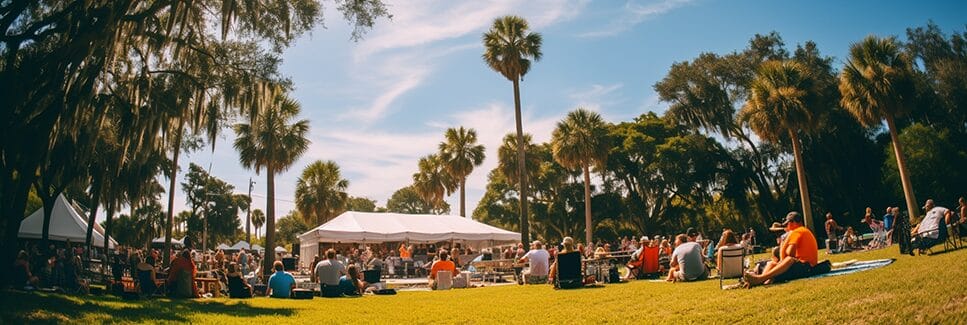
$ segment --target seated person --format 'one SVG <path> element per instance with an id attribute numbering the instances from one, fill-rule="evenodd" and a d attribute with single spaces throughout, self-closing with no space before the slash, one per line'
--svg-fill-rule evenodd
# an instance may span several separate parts
<path id="1" fill-rule="evenodd" d="M 743 278 L 750 287 L 758 285 L 791 280 L 806 277 L 810 275 L 814 266 L 818 263 L 818 246 L 814 236 L 803 224 L 802 217 L 796 212 L 790 212 L 786 217 L 784 224 L 787 228 L 788 232 L 780 247 L 778 261 L 769 261 L 761 274 L 746 273 Z"/>
<path id="2" fill-rule="evenodd" d="M 354 264 L 347 267 L 347 274 L 340 277 L 338 287 L 342 295 L 351 296 L 358 296 L 362 294 L 365 287 L 364 282 L 360 280 L 360 273 L 358 267 Z"/>
<path id="3" fill-rule="evenodd" d="M 226 277 L 227 277 L 228 296 L 232 298 L 249 298 L 253 297 L 253 287 L 244 281 L 242 275 L 239 271 L 239 267 L 237 263 L 231 261 L 228 265 Z"/>
<path id="4" fill-rule="evenodd" d="M 314 272 L 320 283 L 320 292 L 323 297 L 336 297 L 340 296 L 338 288 L 340 276 L 346 274 L 346 267 L 337 258 L 336 250 L 328 249 L 325 253 L 325 259 L 324 259 L 316 264 Z"/>
<path id="5" fill-rule="evenodd" d="M 289 273 L 284 271 L 284 267 L 281 261 L 275 261 L 273 264 L 273 268 L 276 272 L 269 277 L 267 288 L 267 296 L 275 298 L 290 298 L 292 294 L 292 291 L 295 287 L 296 283 L 294 277 Z"/>
<path id="6" fill-rule="evenodd" d="M 13 267 L 13 278 L 11 282 L 15 288 L 20 289 L 29 288 L 27 287 L 35 288 L 38 286 L 39 278 L 33 275 L 32 275 L 27 252 L 22 250 L 18 254 Z"/>
<path id="7" fill-rule="evenodd" d="M 716 261 L 716 267 L 718 270 L 722 270 L 721 250 L 729 248 L 741 247 L 733 231 L 726 229 L 723 233 L 717 246 L 717 248 L 714 256 Z"/>
<path id="8" fill-rule="evenodd" d="M 935 206 L 933 199 L 928 199 L 923 207 L 927 214 L 920 223 L 911 231 L 913 247 L 923 251 L 941 242 L 946 239 L 946 225 L 949 224 L 952 218 L 952 211 L 943 207 Z M 943 229 L 940 228 L 943 224 Z"/>
<path id="9" fill-rule="evenodd" d="M 145 295 L 152 295 L 156 293 L 158 289 L 158 285 L 156 281 L 156 276 L 154 267 L 139 257 L 139 260 L 136 266 L 137 278 L 140 289 L 140 294 Z"/>
<path id="10" fill-rule="evenodd" d="M 197 274 L 197 270 L 194 263 L 191 259 L 191 251 L 188 249 L 183 249 L 175 259 L 171 261 L 167 280 L 168 296 L 175 298 L 198 298 L 199 294 L 194 280 Z"/>
<path id="11" fill-rule="evenodd" d="M 647 236 L 642 236 L 639 242 L 640 246 L 632 255 L 631 261 L 626 265 L 629 270 L 628 274 L 625 279 L 640 278 L 645 277 L 656 278 L 660 272 L 659 253 L 660 249 L 657 245 L 657 241 L 650 241 Z"/>
<path id="12" fill-rule="evenodd" d="M 523 274 L 524 282 L 528 284 L 543 284 L 547 283 L 549 268 L 549 262 L 550 256 L 548 252 L 543 249 L 543 245 L 540 241 L 536 240 L 531 245 L 531 250 L 526 253 L 522 258 L 518 260 L 518 263 L 530 262 L 530 267 L 528 271 Z"/>
<path id="13" fill-rule="evenodd" d="M 448 259 L 448 251 L 441 248 L 437 254 L 438 260 L 434 261 L 430 268 L 429 275 L 429 284 L 432 289 L 437 290 L 437 285 L 436 281 L 437 277 L 437 273 L 441 271 L 448 271 L 452 274 L 456 274 L 456 269 L 454 263 Z"/>
<path id="14" fill-rule="evenodd" d="M 549 272 L 549 278 L 554 284 L 555 288 L 578 288 L 583 286 L 583 278 L 581 266 L 581 260 L 583 256 L 582 252 L 576 249 L 573 238 L 569 237 L 565 237 L 561 244 L 562 248 L 555 261 L 551 266 Z"/>
<path id="15" fill-rule="evenodd" d="M 670 259 L 670 267 L 669 274 L 666 280 L 670 282 L 685 281 L 693 281 L 705 279 L 708 275 L 708 270 L 704 264 L 701 245 L 693 241 L 689 241 L 689 237 L 684 234 L 679 234 L 675 240 L 676 247 L 673 252 Z"/>

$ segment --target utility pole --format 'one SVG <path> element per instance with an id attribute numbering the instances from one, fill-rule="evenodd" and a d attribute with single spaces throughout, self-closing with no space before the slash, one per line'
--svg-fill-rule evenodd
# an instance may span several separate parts
<path id="1" fill-rule="evenodd" d="M 252 191 L 254 184 L 254 180 L 253 182 L 250 176 L 249 184 L 248 199 L 249 199 L 247 211 L 246 224 L 247 242 L 249 246 L 249 251 L 251 251 L 252 244 L 251 235 L 251 221 L 250 219 L 251 215 Z"/>

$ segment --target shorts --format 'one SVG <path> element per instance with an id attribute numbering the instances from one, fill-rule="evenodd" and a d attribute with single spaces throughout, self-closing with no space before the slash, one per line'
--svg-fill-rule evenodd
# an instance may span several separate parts
<path id="1" fill-rule="evenodd" d="M 785 272 L 776 276 L 773 280 L 775 282 L 784 282 L 797 279 L 808 277 L 811 275 L 812 267 L 808 262 L 797 261 Z"/>
<path id="2" fill-rule="evenodd" d="M 546 284 L 548 281 L 548 276 L 544 275 L 543 276 L 537 275 L 532 275 L 526 274 L 525 273 L 524 278 L 526 284 Z"/>
<path id="3" fill-rule="evenodd" d="M 687 278 L 684 273 L 683 270 L 678 270 L 674 272 L 674 277 L 679 281 L 690 281 L 703 280 L 707 278 L 708 274 L 707 270 L 706 270 L 700 275 L 696 277 L 691 278 Z"/>

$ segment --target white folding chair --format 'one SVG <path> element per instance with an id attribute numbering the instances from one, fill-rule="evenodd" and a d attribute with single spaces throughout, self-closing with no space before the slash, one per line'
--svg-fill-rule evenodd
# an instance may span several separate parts
<path id="1" fill-rule="evenodd" d="M 453 274 L 449 271 L 438 271 L 436 275 L 435 286 L 436 286 L 435 290 L 448 290 L 452 288 L 453 284 Z"/>
<path id="2" fill-rule="evenodd" d="M 745 268 L 746 247 L 742 246 L 735 246 L 733 247 L 729 247 L 721 248 L 720 253 L 721 262 L 719 268 L 720 289 L 724 289 L 724 279 L 739 278 L 741 283 Z"/>

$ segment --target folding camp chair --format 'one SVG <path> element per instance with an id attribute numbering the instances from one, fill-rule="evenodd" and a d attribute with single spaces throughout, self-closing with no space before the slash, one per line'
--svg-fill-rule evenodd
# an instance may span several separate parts
<path id="1" fill-rule="evenodd" d="M 453 284 L 453 274 L 449 271 L 438 271 L 436 274 L 435 284 L 433 290 L 448 290 L 452 288 Z"/>
<path id="2" fill-rule="evenodd" d="M 950 249 L 950 243 L 949 239 L 948 228 L 943 218 L 940 218 L 938 227 L 934 230 L 922 231 L 916 234 L 913 239 L 916 243 L 913 246 L 921 256 L 925 252 L 931 255 L 934 254 L 933 247 L 943 242 L 945 251 Z M 937 238 L 932 238 L 929 236 L 935 233 L 937 234 Z"/>
<path id="3" fill-rule="evenodd" d="M 743 280 L 743 274 L 745 270 L 745 266 L 746 248 L 742 246 L 736 246 L 732 247 L 720 248 L 720 269 L 718 270 L 718 274 L 720 281 L 720 288 L 725 289 L 724 280 L 726 279 L 739 278 L 740 284 Z"/>
<path id="4" fill-rule="evenodd" d="M 566 289 L 577 288 L 583 287 L 583 278 L 581 254 L 577 252 L 570 252 L 572 253 L 559 254 L 557 257 L 557 273 L 554 279 L 554 288 Z"/>

